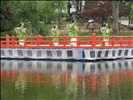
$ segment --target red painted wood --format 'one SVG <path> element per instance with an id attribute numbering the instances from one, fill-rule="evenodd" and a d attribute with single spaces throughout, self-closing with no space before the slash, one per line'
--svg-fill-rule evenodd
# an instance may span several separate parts
<path id="1" fill-rule="evenodd" d="M 115 35 L 109 36 L 96 36 L 94 32 L 92 35 L 93 36 L 75 36 L 76 39 L 77 37 L 77 42 L 76 40 L 77 45 L 73 46 L 70 45 L 70 41 L 72 37 L 68 36 L 57 36 L 59 37 L 53 36 L 40 36 L 42 35 L 34 36 L 25 36 L 26 40 L 24 41 L 24 45 L 22 46 L 19 45 L 19 38 L 23 38 L 19 36 L 10 36 L 8 35 L 4 37 L 5 36 L 0 37 L 1 48 L 122 48 L 133 47 L 133 36 L 113 36 Z M 53 45 L 53 43 L 52 39 L 55 38 L 55 37 L 61 39 L 58 41 L 58 45 Z M 103 41 L 103 38 L 109 38 L 109 40 L 107 41 Z"/>

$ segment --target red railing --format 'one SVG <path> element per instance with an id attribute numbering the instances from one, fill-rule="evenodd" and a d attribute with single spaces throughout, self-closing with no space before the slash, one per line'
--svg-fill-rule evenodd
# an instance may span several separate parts
<path id="1" fill-rule="evenodd" d="M 10 36 L 8 35 L 4 37 L 1 37 L 1 41 L 0 39 L 1 44 L 1 48 L 120 48 L 129 47 L 133 47 L 133 36 L 113 36 L 115 35 L 109 36 L 96 36 L 96 34 L 94 33 L 90 36 L 77 36 L 73 37 L 67 36 L 57 36 L 59 37 L 53 36 L 40 36 L 42 35 L 34 36 L 27 36 L 23 37 L 17 36 Z M 57 45 L 53 45 L 55 42 L 52 41 L 53 38 L 59 38 L 58 44 Z M 71 38 L 77 38 L 77 41 L 71 41 Z M 26 40 L 22 41 L 18 40 L 21 38 L 26 38 Z M 24 44 L 22 45 L 18 44 L 21 42 Z M 109 39 L 105 41 L 105 40 L 103 39 L 107 38 Z M 75 43 L 74 45 L 70 45 L 71 43 Z"/>

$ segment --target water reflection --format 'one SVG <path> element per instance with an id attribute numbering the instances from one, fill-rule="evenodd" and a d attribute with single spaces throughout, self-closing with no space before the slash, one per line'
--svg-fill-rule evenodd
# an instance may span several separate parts
<path id="1" fill-rule="evenodd" d="M 2 89 L 1 97 L 2 99 L 19 100 L 23 99 L 28 100 L 34 100 L 38 99 L 43 100 L 132 100 L 133 98 L 133 58 L 128 60 L 107 61 L 91 62 L 80 62 L 48 61 L 38 61 L 10 60 L 1 60 L 1 91 Z"/>

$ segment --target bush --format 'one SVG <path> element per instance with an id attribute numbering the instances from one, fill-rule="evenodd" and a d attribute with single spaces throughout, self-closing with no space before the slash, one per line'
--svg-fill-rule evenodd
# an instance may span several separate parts
<path id="1" fill-rule="evenodd" d="M 1 36 L 6 36 L 7 35 L 12 36 L 16 36 L 17 35 L 15 31 L 14 30 L 10 30 L 10 31 L 1 32 Z"/>

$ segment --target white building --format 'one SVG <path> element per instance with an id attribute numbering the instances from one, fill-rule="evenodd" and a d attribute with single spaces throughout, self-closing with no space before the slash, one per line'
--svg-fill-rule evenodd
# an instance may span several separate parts
<path id="1" fill-rule="evenodd" d="M 124 25 L 126 25 L 132 27 L 133 27 L 133 18 L 130 19 L 130 25 L 129 22 L 129 18 L 121 17 L 120 19 L 119 17 L 119 22 Z"/>

